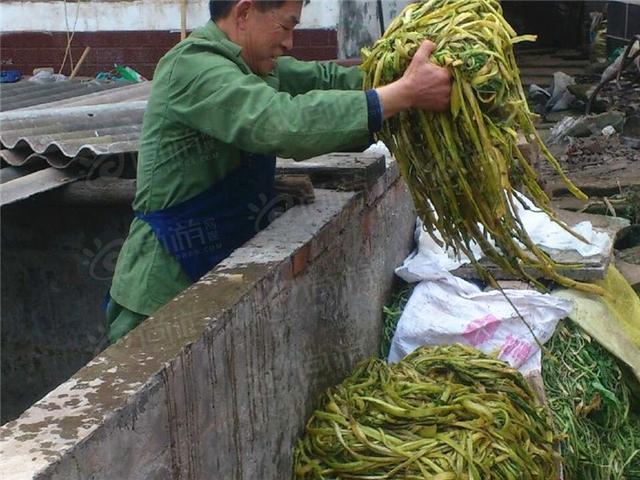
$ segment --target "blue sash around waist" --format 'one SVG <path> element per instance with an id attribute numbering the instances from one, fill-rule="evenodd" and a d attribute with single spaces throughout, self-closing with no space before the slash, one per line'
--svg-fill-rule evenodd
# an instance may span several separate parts
<path id="1" fill-rule="evenodd" d="M 185 272 L 194 283 L 201 277 L 267 225 L 270 217 L 269 212 L 274 202 L 275 157 L 249 154 L 240 166 L 226 177 L 205 191 L 190 199 L 162 210 L 148 213 L 135 212 L 135 216 L 147 223 L 164 247 L 180 264 Z"/>

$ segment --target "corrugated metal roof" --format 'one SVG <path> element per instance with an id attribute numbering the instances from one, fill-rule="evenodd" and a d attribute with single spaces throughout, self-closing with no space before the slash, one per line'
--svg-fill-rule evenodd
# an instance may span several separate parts
<path id="1" fill-rule="evenodd" d="M 23 81 L 12 84 L 0 84 L 0 111 L 4 112 L 29 107 L 33 107 L 42 104 L 85 95 L 130 85 L 130 83 L 114 82 L 108 82 L 93 80 L 88 81 L 76 80 L 69 80 L 65 81 L 48 83 L 38 83 L 30 81 Z"/>
<path id="2" fill-rule="evenodd" d="M 15 84 L 2 92 L 2 101 L 5 102 L 7 90 L 14 90 L 19 98 L 26 91 L 36 92 L 48 90 L 47 95 L 37 95 L 38 104 L 32 107 L 20 108 L 0 113 L 0 167 L 0 206 L 8 205 L 83 178 L 101 161 L 114 155 L 133 154 L 137 153 L 143 115 L 152 84 L 148 82 L 130 85 L 110 84 L 106 89 L 85 83 L 78 90 L 78 81 L 70 90 L 60 89 L 58 84 L 32 85 Z M 19 104 L 14 102 L 11 108 Z"/>
<path id="3" fill-rule="evenodd" d="M 118 88 L 94 93 L 39 105 L 37 107 L 38 110 L 53 108 L 59 108 L 77 106 L 84 106 L 121 103 L 147 100 L 150 94 L 153 82 L 149 81 L 130 85 L 123 86 Z M 19 110 L 33 109 L 33 107 L 28 107 Z"/>
<path id="4" fill-rule="evenodd" d="M 4 112 L 0 114 L 0 142 L 4 148 L 0 153 L 1 159 L 13 166 L 21 166 L 42 158 L 55 168 L 64 168 L 80 158 L 85 160 L 101 156 L 133 153 L 137 151 L 146 101 L 137 101 L 124 103 L 22 111 Z"/>

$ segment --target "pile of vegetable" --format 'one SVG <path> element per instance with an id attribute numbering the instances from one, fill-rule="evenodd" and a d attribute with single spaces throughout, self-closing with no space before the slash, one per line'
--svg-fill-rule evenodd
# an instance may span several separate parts
<path id="1" fill-rule="evenodd" d="M 369 89 L 388 84 L 400 78 L 423 40 L 431 40 L 437 47 L 430 60 L 438 65 L 449 68 L 454 78 L 450 112 L 435 113 L 414 109 L 402 113 L 386 121 L 380 136 L 394 155 L 412 194 L 418 213 L 430 233 L 437 228 L 446 246 L 469 257 L 485 281 L 495 286 L 492 276 L 471 253 L 471 242 L 477 242 L 487 257 L 504 271 L 539 285 L 532 270 L 564 286 L 600 294 L 602 290 L 597 286 L 572 280 L 562 275 L 559 266 L 531 240 L 516 214 L 516 202 L 520 201 L 514 191 L 514 185 L 523 185 L 534 204 L 555 219 L 548 197 L 538 183 L 537 174 L 518 148 L 519 138 L 538 145 L 546 158 L 558 172 L 571 192 L 579 198 L 587 199 L 567 178 L 536 132 L 523 90 L 513 51 L 514 43 L 536 39 L 530 36 L 518 36 L 504 19 L 499 2 L 495 0 L 429 0 L 408 5 L 372 48 L 363 50 L 364 89 Z"/>
<path id="2" fill-rule="evenodd" d="M 621 371 L 611 354 L 571 322 L 567 321 L 560 323 L 548 346 L 551 354 L 543 357 L 543 376 L 548 403 L 553 413 L 556 431 L 564 436 L 561 447 L 563 459 L 565 480 L 589 480 L 640 479 L 640 418 L 629 411 L 631 394 L 625 382 Z"/>
<path id="3" fill-rule="evenodd" d="M 300 479 L 421 479 L 444 480 L 464 478 L 471 480 L 512 479 L 557 479 L 556 458 L 553 448 L 554 437 L 544 408 L 537 406 L 534 395 L 522 376 L 503 362 L 489 357 L 472 348 L 457 345 L 445 347 L 424 347 L 415 351 L 398 364 L 390 365 L 378 359 L 372 359 L 359 365 L 348 379 L 325 394 L 321 406 L 308 421 L 305 435 L 296 448 L 293 473 Z"/>

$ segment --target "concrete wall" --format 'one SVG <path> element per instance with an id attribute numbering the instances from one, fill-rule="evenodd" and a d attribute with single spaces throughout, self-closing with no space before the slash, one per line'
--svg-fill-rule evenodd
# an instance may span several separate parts
<path id="1" fill-rule="evenodd" d="M 361 48 L 372 45 L 382 34 L 378 3 L 374 0 L 342 0 L 340 4 L 340 13 L 338 19 L 338 58 L 359 58 Z M 394 17 L 407 5 L 412 2 L 408 0 L 382 0 L 382 9 L 383 24 L 386 29 Z"/>
<path id="2" fill-rule="evenodd" d="M 1 275 L 2 320 L 1 325 L 1 423 L 15 418 L 32 404 L 68 378 L 96 355 L 105 345 L 105 321 L 101 304 L 109 288 L 118 253 L 129 228 L 132 217 L 130 206 L 78 205 L 51 205 L 41 202 L 25 202 L 3 209 L 0 216 L 2 224 Z"/>
<path id="3" fill-rule="evenodd" d="M 343 379 L 358 360 L 376 354 L 381 330 L 383 304 L 388 300 L 394 270 L 411 248 L 415 216 L 409 195 L 394 166 L 366 192 L 356 193 L 318 190 L 315 204 L 291 209 L 204 278 L 115 345 L 111 347 L 23 415 L 0 429 L 0 475 L 7 479 L 211 479 L 273 479 L 290 477 L 292 449 L 318 396 L 327 387 Z"/>

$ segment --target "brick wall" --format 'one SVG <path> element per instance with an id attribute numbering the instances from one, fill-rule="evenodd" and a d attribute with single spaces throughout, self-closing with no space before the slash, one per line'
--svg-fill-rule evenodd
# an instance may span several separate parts
<path id="1" fill-rule="evenodd" d="M 114 64 L 126 65 L 135 69 L 147 78 L 151 78 L 158 60 L 180 40 L 180 34 L 176 32 L 162 31 L 112 31 L 110 32 L 77 32 L 73 39 L 71 51 L 74 61 L 78 61 L 86 46 L 93 48 L 80 71 L 79 75 L 94 76 L 98 72 L 111 70 Z M 15 65 L 25 75 L 30 75 L 35 67 L 53 67 L 57 73 L 63 59 L 67 43 L 66 32 L 15 32 L 0 35 L 0 60 L 5 61 L 11 59 Z M 293 56 L 305 60 L 327 60 L 337 58 L 337 31 L 328 29 L 302 29 L 295 32 Z M 63 73 L 70 74 L 70 67 L 68 61 Z"/>
<path id="2" fill-rule="evenodd" d="M 302 30 L 294 31 L 294 46 L 292 55 L 301 60 L 325 60 L 336 59 L 338 54 L 338 48 L 337 31 L 334 29 L 312 29 Z"/>

